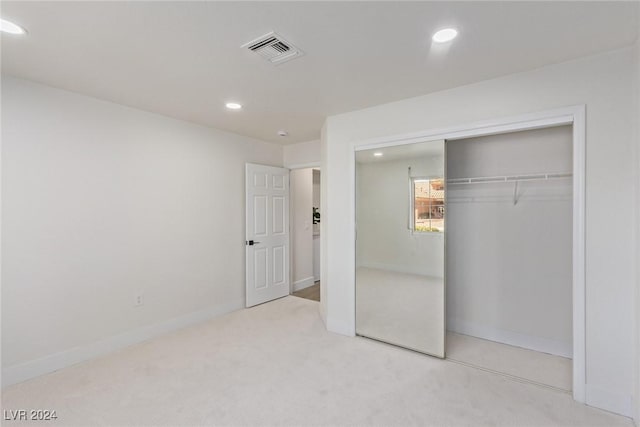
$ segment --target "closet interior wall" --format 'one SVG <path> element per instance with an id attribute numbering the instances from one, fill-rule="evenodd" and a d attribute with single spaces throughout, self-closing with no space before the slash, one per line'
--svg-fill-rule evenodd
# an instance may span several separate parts
<path id="1" fill-rule="evenodd" d="M 454 332 L 565 357 L 572 357 L 572 178 L 572 126 L 557 127 L 460 140 L 447 141 L 447 229 L 446 233 L 447 329 Z M 459 184 L 462 178 L 504 177 L 504 182 Z M 529 180 L 530 176 L 549 173 L 570 175 L 562 178 L 554 177 Z M 515 176 L 522 176 L 521 180 L 510 181 Z"/>

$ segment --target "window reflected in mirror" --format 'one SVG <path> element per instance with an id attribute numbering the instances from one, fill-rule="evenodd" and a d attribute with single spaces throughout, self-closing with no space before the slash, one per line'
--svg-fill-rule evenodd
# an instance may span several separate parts
<path id="1" fill-rule="evenodd" d="M 414 232 L 423 233 L 444 232 L 444 197 L 445 195 L 444 182 L 442 178 L 412 178 L 412 196 L 413 228 Z"/>

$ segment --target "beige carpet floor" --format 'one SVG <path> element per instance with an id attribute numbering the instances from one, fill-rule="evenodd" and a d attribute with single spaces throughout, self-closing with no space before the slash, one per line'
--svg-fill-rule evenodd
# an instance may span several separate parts
<path id="1" fill-rule="evenodd" d="M 7 388 L 2 393 L 2 409 L 55 409 L 59 417 L 56 423 L 35 422 L 30 425 L 101 425 L 118 426 L 141 425 L 281 425 L 492 426 L 633 426 L 631 420 L 576 403 L 568 394 L 526 383 L 514 381 L 505 377 L 366 339 L 346 337 L 326 332 L 318 313 L 318 303 L 295 297 L 288 297 L 234 313 L 125 349 L 121 351 Z M 26 426 L 30 423 L 4 421 L 3 426 Z"/>

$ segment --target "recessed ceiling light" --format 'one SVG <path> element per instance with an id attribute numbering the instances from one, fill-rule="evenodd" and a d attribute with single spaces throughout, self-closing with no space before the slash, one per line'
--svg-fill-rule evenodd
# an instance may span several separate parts
<path id="1" fill-rule="evenodd" d="M 372 154 L 376 157 L 380 157 L 383 156 L 383 153 L 381 152 L 375 152 Z"/>
<path id="2" fill-rule="evenodd" d="M 26 34 L 26 30 L 18 25 L 14 23 L 4 19 L 0 19 L 0 31 L 11 34 L 20 35 Z"/>
<path id="3" fill-rule="evenodd" d="M 242 105 L 238 103 L 231 102 L 227 102 L 229 103 L 226 103 L 226 108 L 233 110 L 238 110 L 242 108 Z"/>
<path id="4" fill-rule="evenodd" d="M 287 131 L 283 130 L 279 130 L 281 131 L 278 131 L 278 135 L 281 137 L 285 137 L 289 135 Z"/>
<path id="5" fill-rule="evenodd" d="M 447 28 L 437 31 L 432 37 L 433 41 L 439 43 L 443 43 L 448 42 L 452 40 L 456 37 L 458 33 L 456 29 L 451 28 Z"/>

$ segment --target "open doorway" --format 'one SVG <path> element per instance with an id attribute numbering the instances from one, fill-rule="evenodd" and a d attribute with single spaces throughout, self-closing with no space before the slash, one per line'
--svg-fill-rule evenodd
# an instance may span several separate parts
<path id="1" fill-rule="evenodd" d="M 447 233 L 447 359 L 568 392 L 572 390 L 573 330 L 572 319 L 572 247 L 573 213 L 572 126 L 554 127 L 447 141 L 447 194 L 446 211 Z"/>
<path id="2" fill-rule="evenodd" d="M 320 302 L 320 244 L 321 240 L 320 229 L 321 218 L 320 205 L 320 168 L 304 168 L 291 170 L 290 176 L 291 200 L 290 210 L 291 224 L 291 295 Z"/>

